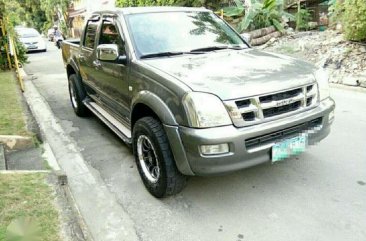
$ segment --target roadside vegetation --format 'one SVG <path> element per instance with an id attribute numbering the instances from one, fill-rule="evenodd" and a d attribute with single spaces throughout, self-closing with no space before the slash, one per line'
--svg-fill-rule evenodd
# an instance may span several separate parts
<path id="1" fill-rule="evenodd" d="M 211 9 L 215 11 L 223 10 L 224 17 L 235 27 L 238 32 L 250 31 L 271 26 L 274 26 L 278 31 L 283 32 L 284 28 L 282 22 L 284 18 L 290 21 L 295 21 L 297 31 L 305 31 L 310 30 L 311 10 L 304 8 L 299 0 L 235 0 L 231 2 L 228 6 L 226 1 L 210 0 L 129 0 L 116 0 L 116 7 L 143 6 L 162 6 L 166 5 L 170 6 L 175 5 L 193 7 L 199 7 L 203 6 Z M 338 23 L 342 24 L 346 39 L 356 41 L 362 41 L 366 40 L 366 0 L 328 0 L 329 10 L 329 14 L 331 25 L 334 25 Z M 285 7 L 292 3 L 297 5 L 297 12 L 293 15 L 286 12 Z"/>
<path id="2" fill-rule="evenodd" d="M 35 28 L 41 32 L 50 28 L 54 25 L 55 16 L 61 16 L 63 25 L 66 29 L 65 21 L 67 9 L 71 1 L 69 0 L 16 0 L 12 1 L 6 0 L 0 0 L 0 8 L 1 10 L 5 9 L 9 21 L 13 26 L 22 25 Z"/>
<path id="3" fill-rule="evenodd" d="M 22 104 L 20 100 L 19 89 L 17 85 L 15 77 L 13 72 L 9 71 L 0 72 L 0 89 L 1 93 L 0 104 L 0 135 L 30 135 L 26 127 L 25 117 L 23 113 Z"/>
<path id="4" fill-rule="evenodd" d="M 349 0 L 345 2 L 344 10 L 345 8 L 343 20 L 345 35 L 348 39 L 356 41 L 366 40 L 366 1 L 364 0 Z"/>
<path id="5" fill-rule="evenodd" d="M 53 203 L 54 199 L 52 188 L 47 184 L 46 180 L 48 174 L 42 173 L 34 173 L 30 174 L 0 174 L 0 240 L 33 241 L 57 241 L 61 240 L 59 236 L 59 228 L 58 213 Z"/>
<path id="6" fill-rule="evenodd" d="M 198 7 L 205 7 L 213 10 L 219 13 L 222 8 L 225 18 L 240 32 L 246 32 L 265 27 L 273 26 L 280 32 L 284 32 L 283 20 L 290 21 L 295 21 L 296 26 L 296 30 L 309 30 L 310 13 L 308 9 L 302 5 L 303 1 L 297 0 L 235 0 L 231 1 L 217 0 L 116 0 L 116 7 L 157 6 L 175 6 Z M 20 0 L 12 1 L 0 0 L 0 10 L 2 5 L 7 10 L 10 22 L 14 26 L 21 24 L 34 27 L 40 31 L 45 32 L 53 25 L 56 19 L 64 33 L 68 32 L 67 20 L 68 16 L 67 9 L 72 0 Z M 330 22 L 334 24 L 341 23 L 347 40 L 360 41 L 366 40 L 366 0 L 324 0 L 323 5 L 328 1 Z M 285 7 L 292 4 L 298 5 L 296 14 L 289 14 Z"/>

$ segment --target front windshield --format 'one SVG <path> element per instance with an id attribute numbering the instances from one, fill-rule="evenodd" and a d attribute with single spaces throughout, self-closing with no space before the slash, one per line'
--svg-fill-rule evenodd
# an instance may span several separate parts
<path id="1" fill-rule="evenodd" d="M 36 31 L 38 30 L 32 29 L 18 29 L 17 32 L 20 38 L 25 38 L 38 37 L 39 35 L 40 34 Z"/>
<path id="2" fill-rule="evenodd" d="M 133 42 L 139 56 L 167 52 L 189 52 L 189 51 L 202 48 L 226 46 L 247 47 L 244 41 L 223 21 L 211 12 L 165 12 L 163 13 L 144 13 L 127 15 L 126 18 Z"/>

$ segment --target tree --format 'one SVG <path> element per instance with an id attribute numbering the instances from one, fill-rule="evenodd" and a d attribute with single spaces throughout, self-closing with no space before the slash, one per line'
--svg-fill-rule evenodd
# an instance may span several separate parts
<path id="1" fill-rule="evenodd" d="M 344 11 L 343 22 L 344 28 L 346 38 L 350 40 L 359 41 L 366 40 L 366 1 L 364 0 L 346 0 L 344 4 L 345 12 Z"/>
<path id="2" fill-rule="evenodd" d="M 239 23 L 237 27 L 237 31 L 241 33 L 245 30 L 252 30 L 271 26 L 273 25 L 278 31 L 283 31 L 284 29 L 281 23 L 282 17 L 286 17 L 292 20 L 294 19 L 294 16 L 290 14 L 285 12 L 283 8 L 283 0 L 262 0 L 264 1 L 256 0 L 250 0 L 247 2 L 251 4 L 246 8 L 240 0 L 235 0 L 236 7 L 228 7 L 224 8 L 224 16 L 231 17 L 237 16 L 241 17 L 243 15 L 242 19 Z"/>
<path id="3" fill-rule="evenodd" d="M 0 19 L 1 23 L 0 30 L 0 69 L 6 69 L 10 67 L 7 61 L 8 56 L 10 52 L 9 45 L 9 37 L 14 40 L 15 45 L 15 50 L 17 54 L 19 64 L 25 63 L 27 61 L 26 50 L 22 43 L 18 39 L 17 35 L 16 35 L 14 30 L 14 26 L 21 23 L 21 14 L 23 10 L 17 2 L 10 1 L 0 0 Z M 14 58 L 11 58 L 11 65 L 14 66 Z"/>
<path id="4" fill-rule="evenodd" d="M 59 22 L 66 27 L 66 18 L 67 8 L 71 0 L 18 0 L 12 1 L 4 0 L 0 0 L 4 5 L 8 13 L 8 17 L 10 21 L 14 26 L 19 25 L 36 28 L 39 31 L 47 30 L 49 28 L 53 25 L 55 21 Z"/>
<path id="5" fill-rule="evenodd" d="M 220 4 L 220 0 L 116 0 L 116 6 L 119 7 L 126 7 L 147 6 L 175 6 L 196 7 L 200 7 L 204 6 L 204 7 L 212 9 L 216 9 L 218 8 Z"/>
<path id="6" fill-rule="evenodd" d="M 55 22 L 55 21 L 59 22 L 61 26 L 62 32 L 66 33 L 67 31 L 67 9 L 71 1 L 69 0 L 39 0 L 41 5 L 41 8 L 44 12 L 46 16 L 46 21 L 44 22 L 43 29 L 45 30 L 53 26 Z"/>

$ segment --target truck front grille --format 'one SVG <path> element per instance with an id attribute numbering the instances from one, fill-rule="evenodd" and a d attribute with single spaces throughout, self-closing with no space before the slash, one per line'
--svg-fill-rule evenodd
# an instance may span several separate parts
<path id="1" fill-rule="evenodd" d="M 315 107 L 318 103 L 318 92 L 317 83 L 312 84 L 284 91 L 242 99 L 230 101 L 225 101 L 225 104 L 230 114 L 235 126 L 240 127 L 257 124 L 279 118 L 298 112 Z"/>
<path id="2" fill-rule="evenodd" d="M 286 99 L 295 97 L 302 93 L 302 88 L 298 88 L 298 89 L 291 90 L 283 92 L 282 92 L 275 94 L 267 95 L 259 97 L 260 102 L 263 103 L 267 103 L 273 101 L 277 101 Z"/>
<path id="3" fill-rule="evenodd" d="M 266 109 L 263 110 L 263 114 L 264 118 L 266 118 L 278 115 L 292 111 L 294 111 L 300 108 L 301 106 L 301 101 L 298 101 L 291 104 L 281 106 L 277 107 L 274 107 Z"/>
<path id="4" fill-rule="evenodd" d="M 247 149 L 256 148 L 256 147 L 276 142 L 286 138 L 290 138 L 291 137 L 302 133 L 308 130 L 316 127 L 321 125 L 322 121 L 322 117 L 320 117 L 313 120 L 306 122 L 302 124 L 298 125 L 288 128 L 274 132 L 259 136 L 251 138 L 245 140 L 245 145 Z"/>

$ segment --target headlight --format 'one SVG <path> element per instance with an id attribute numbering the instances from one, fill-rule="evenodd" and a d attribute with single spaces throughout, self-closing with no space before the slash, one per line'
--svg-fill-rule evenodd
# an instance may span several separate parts
<path id="1" fill-rule="evenodd" d="M 318 83 L 319 89 L 320 101 L 321 101 L 329 97 L 330 96 L 329 85 L 329 77 L 327 73 L 327 72 L 322 69 L 318 69 L 315 74 L 315 77 Z"/>
<path id="2" fill-rule="evenodd" d="M 212 127 L 228 125 L 232 124 L 231 120 L 225 107 L 220 99 L 214 95 L 206 93 L 198 92 L 191 92 L 184 96 L 183 100 L 183 104 L 188 117 L 189 124 L 191 127 L 200 128 Z"/>

